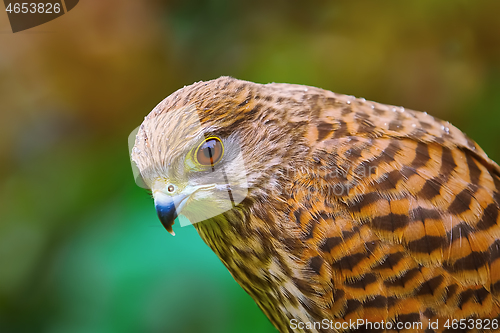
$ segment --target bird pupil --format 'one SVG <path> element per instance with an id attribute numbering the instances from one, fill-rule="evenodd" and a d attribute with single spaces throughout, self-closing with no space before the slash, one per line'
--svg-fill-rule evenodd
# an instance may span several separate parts
<path id="1" fill-rule="evenodd" d="M 206 148 L 205 150 L 204 148 L 204 153 L 207 158 L 212 158 L 213 154 L 213 149 L 211 148 Z"/>
<path id="2" fill-rule="evenodd" d="M 203 153 L 207 158 L 212 159 L 212 158 L 214 155 L 215 146 L 217 143 L 218 142 L 214 139 L 213 139 L 205 142 L 202 148 L 203 149 Z"/>

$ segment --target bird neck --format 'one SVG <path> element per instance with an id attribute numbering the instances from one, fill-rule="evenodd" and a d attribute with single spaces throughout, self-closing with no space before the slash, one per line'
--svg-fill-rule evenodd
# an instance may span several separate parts
<path id="1" fill-rule="evenodd" d="M 279 216 L 270 212 L 276 212 L 275 205 L 277 202 L 268 198 L 265 206 L 253 196 L 249 196 L 234 208 L 210 219 L 194 224 L 199 234 L 204 241 L 214 252 L 228 268 L 237 266 L 237 264 L 238 258 L 258 255 L 260 263 L 254 263 L 263 269 L 267 265 L 268 257 L 264 248 L 270 247 L 267 243 L 278 236 L 279 232 L 278 224 L 276 222 Z"/>
<path id="2" fill-rule="evenodd" d="M 194 224 L 195 228 L 203 240 L 214 252 L 220 259 L 227 266 L 231 260 L 231 248 L 233 248 L 238 239 L 238 235 L 248 233 L 249 217 L 248 208 L 244 207 L 244 205 L 239 205 L 234 208 L 222 214 L 198 223 Z"/>

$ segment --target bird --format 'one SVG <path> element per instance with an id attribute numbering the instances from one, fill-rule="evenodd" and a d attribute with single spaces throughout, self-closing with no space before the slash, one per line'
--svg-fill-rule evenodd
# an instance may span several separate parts
<path id="1" fill-rule="evenodd" d="M 158 217 L 167 231 L 174 234 L 172 227 L 179 216 L 186 218 L 243 289 L 248 293 L 279 332 L 499 332 L 500 314 L 500 168 L 475 142 L 454 126 L 427 113 L 379 103 L 310 86 L 281 83 L 260 84 L 228 77 L 221 77 L 210 81 L 201 81 L 177 90 L 158 104 L 146 117 L 138 129 L 130 156 L 140 181 L 151 191 Z"/>

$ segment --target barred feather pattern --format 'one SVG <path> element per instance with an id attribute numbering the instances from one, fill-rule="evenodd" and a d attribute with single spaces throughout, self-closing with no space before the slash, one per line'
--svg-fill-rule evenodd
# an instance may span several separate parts
<path id="1" fill-rule="evenodd" d="M 161 148 L 162 138 L 157 123 L 158 116 L 183 107 L 195 107 L 204 127 L 223 138 L 238 133 L 250 186 L 248 197 L 231 211 L 194 225 L 201 237 L 217 255 L 235 279 L 253 299 L 280 332 L 335 332 L 344 330 L 320 327 L 292 329 L 289 321 L 320 322 L 325 319 L 335 322 L 363 319 L 373 322 L 423 322 L 423 328 L 406 332 L 455 332 L 443 326 L 447 319 L 500 319 L 500 167 L 473 141 L 452 125 L 425 113 L 373 102 L 312 87 L 287 84 L 259 84 L 223 77 L 215 80 L 196 83 L 179 90 L 161 102 L 145 120 L 141 129 L 148 137 L 138 135 L 136 146 L 142 149 L 148 145 Z M 132 156 L 140 168 L 158 158 L 151 154 Z M 183 138 L 183 127 L 168 125 L 160 130 Z M 427 328 L 429 320 L 441 323 L 439 328 Z M 483 332 L 477 327 L 463 332 Z M 376 332 L 397 332 L 387 329 Z"/>

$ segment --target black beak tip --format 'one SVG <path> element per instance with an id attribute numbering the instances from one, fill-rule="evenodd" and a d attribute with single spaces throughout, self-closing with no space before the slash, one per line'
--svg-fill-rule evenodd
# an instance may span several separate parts
<path id="1" fill-rule="evenodd" d="M 171 202 L 167 204 L 156 204 L 155 207 L 160 221 L 167 231 L 172 234 L 175 235 L 172 228 L 173 225 L 177 216 L 176 208 L 174 203 L 172 202 Z"/>

